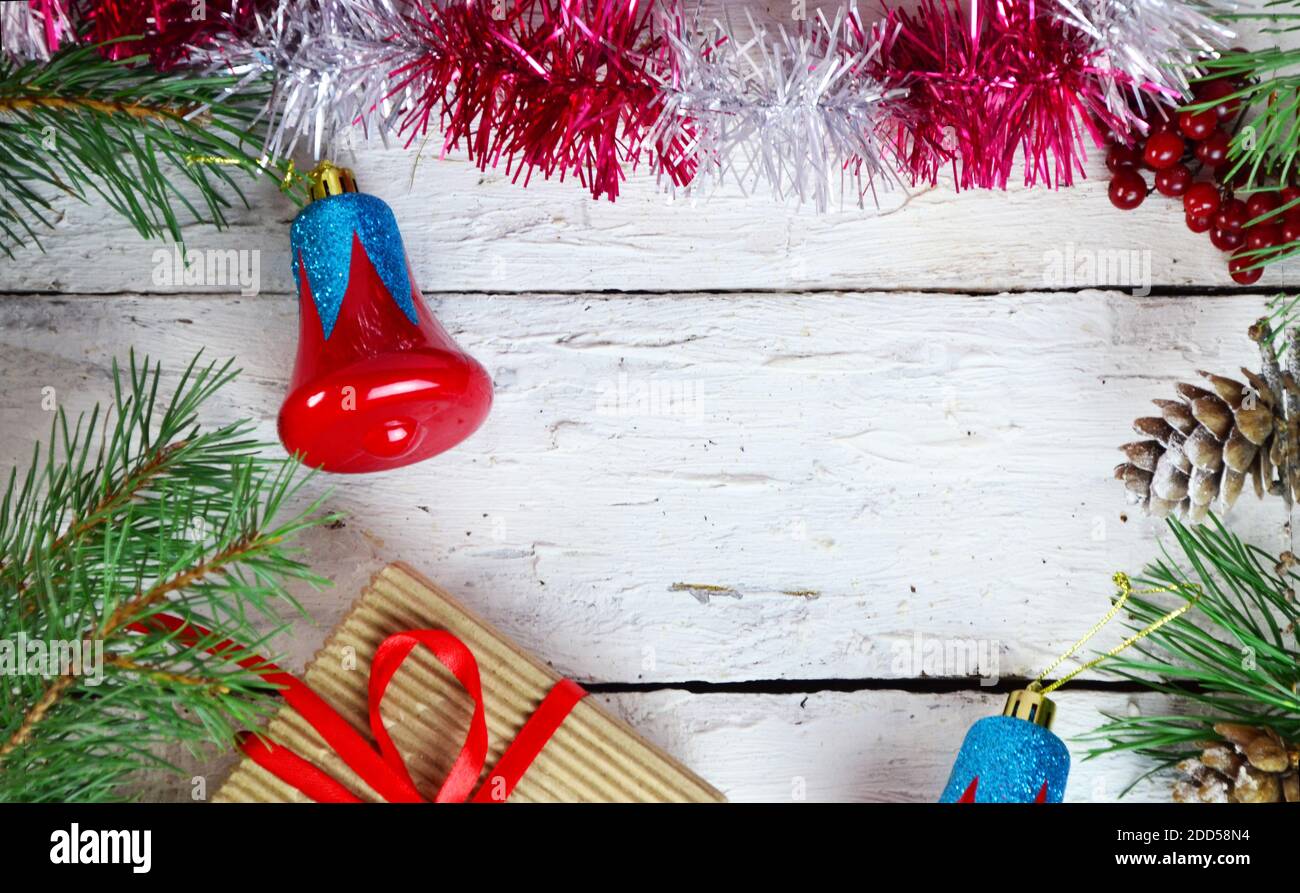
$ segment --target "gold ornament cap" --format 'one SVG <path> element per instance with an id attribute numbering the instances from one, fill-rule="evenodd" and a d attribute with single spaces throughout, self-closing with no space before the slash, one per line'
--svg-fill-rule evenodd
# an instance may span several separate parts
<path id="1" fill-rule="evenodd" d="M 345 193 L 354 193 L 358 191 L 353 173 L 350 169 L 337 166 L 327 160 L 322 160 L 309 174 L 311 199 L 315 201 L 328 197 Z"/>
<path id="2" fill-rule="evenodd" d="M 1001 715 L 1015 717 L 1049 729 L 1055 717 L 1056 705 L 1041 692 L 1036 683 L 1027 688 L 1014 691 L 1009 694 Z"/>

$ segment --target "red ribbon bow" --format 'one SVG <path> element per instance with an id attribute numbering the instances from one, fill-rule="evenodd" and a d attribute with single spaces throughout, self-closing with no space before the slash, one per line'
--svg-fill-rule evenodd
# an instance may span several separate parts
<path id="1" fill-rule="evenodd" d="M 439 630 L 408 630 L 391 635 L 380 644 L 372 660 L 368 694 L 370 727 L 379 751 L 305 683 L 255 654 L 237 661 L 242 668 L 258 670 L 267 682 L 282 687 L 281 695 L 322 737 L 355 773 L 388 802 L 426 802 L 414 783 L 383 722 L 379 708 L 393 675 L 417 646 L 425 647 L 452 673 L 474 700 L 474 710 L 464 744 L 433 802 L 462 802 L 469 799 L 486 761 L 488 737 L 478 664 L 469 648 L 453 634 Z M 473 798 L 473 802 L 501 802 L 508 798 L 522 776 L 586 691 L 567 678 L 555 684 L 509 746 Z M 317 802 L 362 802 L 347 787 L 288 748 L 251 733 L 243 733 L 239 747 L 258 764 Z M 171 615 L 155 615 L 147 624 L 175 633 L 183 641 L 193 644 L 211 633 Z M 246 649 L 228 640 L 206 649 L 213 654 L 244 653 Z M 144 623 L 131 625 L 138 631 L 150 631 Z"/>

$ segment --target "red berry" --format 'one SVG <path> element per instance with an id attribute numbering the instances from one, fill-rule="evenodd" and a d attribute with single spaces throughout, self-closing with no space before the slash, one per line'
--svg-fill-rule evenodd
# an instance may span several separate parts
<path id="1" fill-rule="evenodd" d="M 1248 218 L 1252 220 L 1275 210 L 1281 205 L 1277 194 L 1266 192 L 1262 192 L 1250 195 L 1246 203 Z"/>
<path id="2" fill-rule="evenodd" d="M 1217 130 L 1197 146 L 1195 152 L 1197 159 L 1209 168 L 1217 168 L 1222 166 L 1227 162 L 1230 140 L 1227 134 L 1221 130 Z"/>
<path id="3" fill-rule="evenodd" d="M 1300 239 L 1300 221 L 1293 221 L 1285 218 L 1280 226 L 1281 242 L 1278 244 L 1287 245 Z"/>
<path id="4" fill-rule="evenodd" d="M 1230 79 L 1217 77 L 1196 83 L 1193 88 L 1193 94 L 1198 103 L 1219 100 L 1232 92 Z"/>
<path id="5" fill-rule="evenodd" d="M 1151 135 L 1147 140 L 1143 155 L 1145 163 L 1150 167 L 1157 170 L 1165 169 L 1179 162 L 1183 155 L 1185 148 L 1184 139 L 1173 131 L 1160 131 Z"/>
<path id="6" fill-rule="evenodd" d="M 1163 196 L 1176 197 L 1183 195 L 1192 184 L 1192 175 L 1190 171 L 1185 165 L 1179 163 L 1159 171 L 1155 177 L 1155 187 Z"/>
<path id="7" fill-rule="evenodd" d="M 1278 193 L 1279 207 L 1283 208 L 1281 215 L 1282 220 L 1294 216 L 1300 221 L 1300 187 L 1292 186 L 1285 186 Z"/>
<path id="8" fill-rule="evenodd" d="M 1262 275 L 1263 268 L 1245 269 L 1259 261 L 1258 257 L 1249 255 L 1250 248 L 1240 248 L 1229 260 L 1228 268 L 1231 278 L 1239 284 L 1249 285 L 1258 281 Z"/>
<path id="9" fill-rule="evenodd" d="M 1211 229 L 1212 223 L 1210 216 L 1198 217 L 1188 214 L 1185 217 L 1186 224 L 1190 231 L 1197 233 L 1203 233 Z"/>
<path id="10" fill-rule="evenodd" d="M 1230 79 L 1223 78 L 1204 82 L 1196 87 L 1195 96 L 1198 102 L 1216 102 L 1214 110 L 1220 121 L 1229 119 L 1235 116 L 1240 107 L 1240 99 L 1235 99 L 1224 102 L 1223 100 L 1237 89 Z"/>
<path id="11" fill-rule="evenodd" d="M 1215 227 L 1210 230 L 1210 242 L 1221 251 L 1230 252 L 1242 246 L 1247 239 L 1242 232 L 1236 232 Z"/>
<path id="12" fill-rule="evenodd" d="M 1283 236 L 1281 227 L 1274 223 L 1261 223 L 1250 227 L 1245 231 L 1246 245 L 1252 249 L 1270 248 L 1275 247 L 1283 242 Z"/>
<path id="13" fill-rule="evenodd" d="M 1218 209 L 1220 202 L 1219 192 L 1211 183 L 1199 182 L 1191 185 L 1183 196 L 1184 208 L 1188 216 L 1200 218 L 1210 218 Z"/>
<path id="14" fill-rule="evenodd" d="M 1109 197 L 1112 204 L 1122 210 L 1132 210 L 1141 205 L 1147 194 L 1146 184 L 1143 178 L 1135 169 L 1124 169 L 1114 174 L 1109 186 Z"/>
<path id="15" fill-rule="evenodd" d="M 1217 112 L 1213 109 L 1205 109 L 1198 112 L 1188 111 L 1182 112 L 1179 116 L 1179 129 L 1189 138 L 1195 140 L 1203 140 L 1213 133 L 1217 126 L 1218 120 Z"/>
<path id="16" fill-rule="evenodd" d="M 1106 158 L 1106 167 L 1112 172 L 1117 172 L 1122 169 L 1137 167 L 1140 162 L 1140 158 L 1136 150 L 1116 142 L 1108 148 Z"/>
<path id="17" fill-rule="evenodd" d="M 1214 217 L 1214 224 L 1217 228 L 1237 232 L 1241 232 L 1250 218 L 1247 209 L 1246 203 L 1236 198 L 1231 198 L 1223 202 Z"/>

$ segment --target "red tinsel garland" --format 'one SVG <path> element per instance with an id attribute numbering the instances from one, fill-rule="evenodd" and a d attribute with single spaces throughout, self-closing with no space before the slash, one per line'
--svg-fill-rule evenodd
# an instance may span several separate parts
<path id="1" fill-rule="evenodd" d="M 595 195 L 615 199 L 628 166 L 634 166 L 657 119 L 660 87 L 647 63 L 661 46 L 653 25 L 652 4 L 603 0 L 516 0 L 504 9 L 480 2 L 445 4 L 417 0 L 411 22 L 414 36 L 425 48 L 419 58 L 391 73 L 395 93 L 413 86 L 419 88 L 398 129 L 411 140 L 425 132 L 436 118 L 443 130 L 445 150 L 463 146 L 482 170 L 502 164 L 526 183 L 535 169 L 547 177 L 573 175 Z M 656 152 L 675 181 L 686 182 L 691 172 L 670 152 Z"/>
<path id="2" fill-rule="evenodd" d="M 951 164 L 959 188 L 1005 188 L 1019 155 L 1024 154 L 1026 184 L 1069 185 L 1084 171 L 1085 133 L 1100 147 L 1107 131 L 1125 132 L 1126 123 L 1112 115 L 1093 73 L 1087 34 L 1067 28 L 1041 4 L 1028 0 L 973 0 L 965 13 L 955 0 L 925 0 L 915 13 L 895 12 L 901 27 L 889 42 L 874 72 L 884 83 L 909 88 L 908 100 L 900 105 L 892 130 L 896 151 L 903 158 L 914 181 L 934 183 L 942 169 Z"/>
<path id="3" fill-rule="evenodd" d="M 211 45 L 215 39 L 224 35 L 246 33 L 252 28 L 255 12 L 273 4 L 273 0 L 187 0 L 81 0 L 79 10 L 87 31 L 84 37 L 91 42 L 117 41 L 103 46 L 102 53 L 110 59 L 123 59 L 142 54 L 148 55 L 153 66 L 162 72 L 188 61 L 194 53 Z M 131 40 L 119 40 L 127 37 L 137 37 Z"/>

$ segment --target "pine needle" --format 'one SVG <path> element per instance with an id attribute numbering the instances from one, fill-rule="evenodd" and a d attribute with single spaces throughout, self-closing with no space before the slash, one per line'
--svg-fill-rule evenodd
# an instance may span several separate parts
<path id="1" fill-rule="evenodd" d="M 197 424 L 200 407 L 238 374 L 231 362 L 203 364 L 198 356 L 187 366 L 171 400 L 161 399 L 162 370 L 132 355 L 126 368 L 113 364 L 114 395 L 106 412 L 98 407 L 72 424 L 62 410 L 55 415 L 48 444 L 37 446 L 26 472 L 11 471 L 0 505 L 0 647 L 34 642 L 102 646 L 102 663 L 95 672 L 9 664 L 0 684 L 0 801 L 86 801 L 116 799 L 133 771 L 167 764 L 157 756 L 162 745 L 226 746 L 275 706 L 275 694 L 258 669 L 244 670 L 226 656 L 206 651 L 227 639 L 257 647 L 267 639 L 257 621 L 280 623 L 280 604 L 297 605 L 284 586 L 293 579 L 320 586 L 327 582 L 296 559 L 287 544 L 303 529 L 322 522 L 319 499 L 300 512 L 284 511 L 306 480 L 293 461 L 265 458 L 247 420 L 208 430 Z M 149 625 L 149 619 L 164 612 L 211 632 L 196 642 Z"/>
<path id="2" fill-rule="evenodd" d="M 1221 102 L 1240 102 L 1248 120 L 1232 139 L 1228 166 L 1221 180 L 1229 183 L 1242 174 L 1246 182 L 1241 192 L 1278 191 L 1300 172 L 1300 48 L 1276 46 L 1257 50 L 1232 50 L 1196 63 L 1205 73 L 1201 80 L 1225 77 L 1237 78 L 1242 86 L 1220 100 L 1190 103 L 1185 108 L 1199 111 Z M 1263 35 L 1281 35 L 1300 29 L 1300 0 L 1270 0 L 1257 9 L 1221 16 L 1225 19 L 1263 22 Z M 1242 253 L 1253 262 L 1249 269 L 1261 268 L 1300 255 L 1300 240 L 1282 245 Z M 1281 220 L 1281 216 L 1300 202 L 1283 202 L 1279 208 L 1254 220 L 1251 224 L 1268 219 Z"/>
<path id="3" fill-rule="evenodd" d="M 191 72 L 159 73 L 139 64 L 143 59 L 105 60 L 94 45 L 63 50 L 49 61 L 18 64 L 0 55 L 0 251 L 11 257 L 18 246 L 40 243 L 40 232 L 53 224 L 53 201 L 62 194 L 86 203 L 98 197 L 146 238 L 167 236 L 180 242 L 183 224 L 193 221 L 225 226 L 230 194 L 248 204 L 229 168 L 240 168 L 254 176 L 282 177 L 286 169 L 277 162 L 263 164 L 254 148 L 262 142 L 254 133 L 267 86 L 243 83 L 234 76 L 197 75 Z"/>

